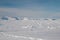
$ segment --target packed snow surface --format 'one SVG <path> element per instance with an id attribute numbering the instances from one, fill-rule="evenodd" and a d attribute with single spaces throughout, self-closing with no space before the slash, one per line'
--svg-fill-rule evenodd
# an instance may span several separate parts
<path id="1" fill-rule="evenodd" d="M 26 17 L 23 19 L 22 20 L 17 17 L 12 17 L 14 18 L 10 17 L 3 17 L 1 18 L 0 19 L 0 40 L 60 40 L 60 19 L 43 19 L 35 20 L 26 18 Z"/>

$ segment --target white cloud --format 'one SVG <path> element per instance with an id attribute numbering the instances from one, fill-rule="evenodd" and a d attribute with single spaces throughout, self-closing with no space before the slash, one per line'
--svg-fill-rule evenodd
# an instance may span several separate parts
<path id="1" fill-rule="evenodd" d="M 22 8 L 0 8 L 0 16 L 7 16 L 5 15 L 10 16 L 22 16 L 25 17 L 23 16 L 30 17 L 47 17 L 45 18 L 52 17 L 60 17 L 59 13 L 60 15 L 60 13 L 56 12 L 52 12 L 48 11 L 41 7 L 42 8 L 32 8 L 34 9 L 30 8 L 32 9 L 25 8 L 21 9 Z"/>
<path id="2" fill-rule="evenodd" d="M 10 15 L 15 14 L 19 16 L 40 16 L 44 14 L 45 13 L 47 12 L 37 9 L 24 9 L 12 8 L 0 8 L 0 13 L 1 11 L 0 15 L 2 12 L 7 12 L 12 14 Z M 7 15 L 7 14 L 6 13 L 6 15 Z"/>

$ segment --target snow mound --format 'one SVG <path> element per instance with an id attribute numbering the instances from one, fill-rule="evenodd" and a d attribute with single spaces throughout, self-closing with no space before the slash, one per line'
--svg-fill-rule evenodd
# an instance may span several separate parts
<path id="1" fill-rule="evenodd" d="M 8 16 L 4 16 L 0 19 L 4 20 L 8 20 L 9 19 Z"/>
<path id="2" fill-rule="evenodd" d="M 16 19 L 12 17 L 7 16 L 3 16 L 2 18 L 1 16 L 1 20 L 16 20 L 17 18 Z"/>
<path id="3" fill-rule="evenodd" d="M 20 20 L 20 17 L 12 17 L 15 18 L 16 20 Z"/>

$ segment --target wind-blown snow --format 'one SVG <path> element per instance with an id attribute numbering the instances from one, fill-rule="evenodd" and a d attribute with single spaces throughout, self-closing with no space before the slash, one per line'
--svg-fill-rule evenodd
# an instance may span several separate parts
<path id="1" fill-rule="evenodd" d="M 23 20 L 21 20 L 18 18 L 18 20 L 16 20 L 14 17 L 2 17 L 2 18 L 0 18 L 0 38 L 1 40 L 5 40 L 5 39 L 7 40 L 10 39 L 10 40 L 59 40 L 60 39 L 60 32 L 59 31 L 60 31 L 60 19 L 41 19 L 41 20 L 30 20 L 28 18 L 25 18 Z M 7 21 L 6 19 L 8 19 Z M 8 38 L 7 36 L 9 36 Z M 1 32 L 3 32 L 1 33 Z M 11 35 L 11 34 L 13 34 Z M 17 18 L 17 17 L 16 17 Z M 8 34 L 8 35 L 7 35 Z M 13 36 L 12 36 L 13 35 Z M 16 35 L 16 36 L 15 35 Z M 22 38 L 21 38 L 22 37 Z M 4 39 L 3 39 L 4 38 Z"/>

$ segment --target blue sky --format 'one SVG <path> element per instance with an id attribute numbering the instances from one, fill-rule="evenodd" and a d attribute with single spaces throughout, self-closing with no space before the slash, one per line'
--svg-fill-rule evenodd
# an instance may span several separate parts
<path id="1" fill-rule="evenodd" d="M 16 16 L 25 17 L 29 17 L 42 18 L 60 18 L 60 0 L 0 0 L 0 16 Z"/>

